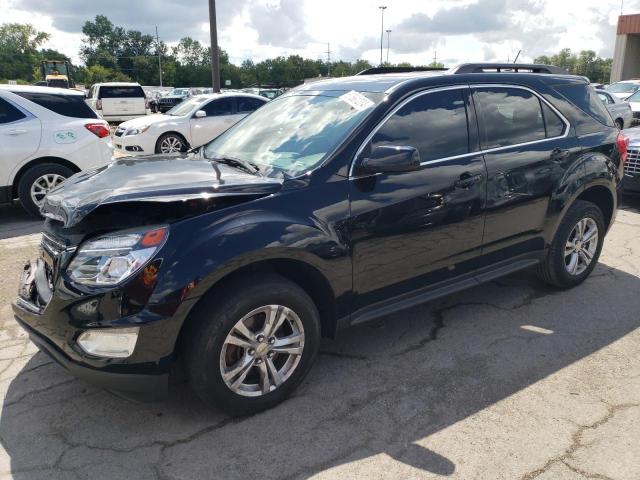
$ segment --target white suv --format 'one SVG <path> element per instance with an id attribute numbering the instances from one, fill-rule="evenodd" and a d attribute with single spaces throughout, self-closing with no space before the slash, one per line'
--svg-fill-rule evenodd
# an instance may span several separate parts
<path id="1" fill-rule="evenodd" d="M 48 191 L 76 172 L 106 165 L 111 161 L 113 150 L 108 123 L 97 116 L 85 103 L 83 93 L 72 90 L 45 87 L 0 85 L 0 202 L 9 202 L 18 197 L 28 213 L 38 215 L 41 202 Z"/>
<path id="2" fill-rule="evenodd" d="M 88 93 L 86 101 L 89 106 L 106 120 L 110 122 L 121 122 L 150 114 L 149 102 L 142 87 L 137 83 L 113 82 L 109 83 L 94 84 Z"/>

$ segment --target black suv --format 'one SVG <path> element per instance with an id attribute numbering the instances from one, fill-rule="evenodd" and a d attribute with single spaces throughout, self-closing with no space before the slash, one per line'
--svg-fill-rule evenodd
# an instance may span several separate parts
<path id="1" fill-rule="evenodd" d="M 26 266 L 13 312 L 36 344 L 74 374 L 130 396 L 150 398 L 165 394 L 172 365 L 182 366 L 193 388 L 202 399 L 236 414 L 254 412 L 280 403 L 309 374 L 321 337 L 332 337 L 342 329 L 535 265 L 542 279 L 561 289 L 578 285 L 592 272 L 616 212 L 627 144 L 592 88 L 582 78 L 561 74 L 554 67 L 469 64 L 444 72 L 390 73 L 334 79 L 302 86 L 269 103 L 202 148 L 179 155 L 121 159 L 102 169 L 77 174 L 47 196 L 41 211 L 47 217 L 40 258 Z"/>

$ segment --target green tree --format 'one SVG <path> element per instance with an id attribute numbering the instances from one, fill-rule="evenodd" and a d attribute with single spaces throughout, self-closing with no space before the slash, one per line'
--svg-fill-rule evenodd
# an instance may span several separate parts
<path id="1" fill-rule="evenodd" d="M 0 25 L 0 78 L 9 79 L 19 79 L 28 81 L 32 81 L 40 76 L 36 73 L 40 57 L 38 49 L 45 41 L 49 39 L 49 34 L 44 32 L 39 31 L 29 24 L 10 23 Z"/>

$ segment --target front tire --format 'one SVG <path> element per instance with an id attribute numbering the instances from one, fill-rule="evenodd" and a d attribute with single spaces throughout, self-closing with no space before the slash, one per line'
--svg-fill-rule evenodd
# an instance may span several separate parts
<path id="1" fill-rule="evenodd" d="M 538 267 L 538 276 L 547 283 L 558 288 L 567 289 L 580 284 L 589 276 L 597 264 L 602 248 L 606 231 L 604 219 L 602 212 L 598 206 L 590 202 L 578 200 L 569 208 L 558 229 L 550 247 L 547 257 Z"/>
<path id="2" fill-rule="evenodd" d="M 23 207 L 28 213 L 34 216 L 40 216 L 40 207 L 47 193 L 75 173 L 69 168 L 60 164 L 48 163 L 33 166 L 23 174 L 18 184 L 18 196 Z"/>
<path id="3" fill-rule="evenodd" d="M 156 144 L 155 152 L 158 154 L 166 154 L 182 152 L 188 150 L 188 145 L 185 139 L 181 135 L 173 133 L 168 133 L 161 136 L 158 140 Z"/>
<path id="4" fill-rule="evenodd" d="M 250 279 L 246 277 L 228 284 L 201 302 L 194 313 L 182 348 L 185 355 L 186 373 L 193 390 L 205 403 L 218 406 L 231 415 L 244 415 L 256 413 L 279 404 L 299 385 L 309 372 L 317 354 L 320 338 L 320 322 L 317 308 L 309 296 L 297 285 L 277 275 L 258 275 Z"/>

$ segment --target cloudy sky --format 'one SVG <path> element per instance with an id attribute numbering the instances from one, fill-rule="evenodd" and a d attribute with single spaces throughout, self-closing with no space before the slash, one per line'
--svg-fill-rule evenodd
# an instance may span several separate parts
<path id="1" fill-rule="evenodd" d="M 365 58 L 374 63 L 379 62 L 381 21 L 378 5 L 386 5 L 385 30 L 390 28 L 390 61 L 394 63 L 406 61 L 416 64 L 428 64 L 434 57 L 448 65 L 466 61 L 506 61 L 522 50 L 521 61 L 528 61 L 541 54 L 551 54 L 566 46 L 574 50 L 591 49 L 603 56 L 612 56 L 616 26 L 622 0 L 338 0 L 217 0 L 220 45 L 228 51 L 232 62 L 239 63 L 248 58 L 259 60 L 269 57 L 296 53 L 311 58 L 326 58 L 327 42 L 331 45 L 332 57 L 348 60 Z M 48 46 L 64 52 L 76 60 L 82 37 L 81 29 L 84 22 L 98 14 L 105 14 L 117 25 L 153 34 L 157 24 L 162 39 L 171 44 L 186 35 L 208 43 L 208 12 L 206 0 L 105 0 L 98 2 L 83 0 L 0 0 L 0 22 L 27 22 L 52 35 Z M 640 13 L 640 0 L 624 0 L 624 14 Z M 383 52 L 386 59 L 386 33 Z"/>

